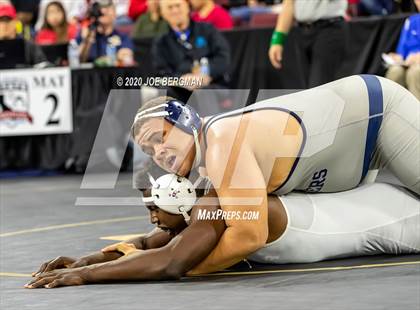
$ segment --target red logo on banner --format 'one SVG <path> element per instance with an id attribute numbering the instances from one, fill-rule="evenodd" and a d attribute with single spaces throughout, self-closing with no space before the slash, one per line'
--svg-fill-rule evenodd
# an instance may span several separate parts
<path id="1" fill-rule="evenodd" d="M 4 112 L 0 112 L 0 121 L 7 120 L 14 120 L 12 121 L 21 120 L 26 120 L 30 122 L 31 123 L 33 123 L 33 119 L 31 115 L 27 112 L 18 112 L 10 111 L 6 111 Z"/>
<path id="2" fill-rule="evenodd" d="M 19 124 L 23 122 L 28 122 L 33 125 L 33 118 L 29 111 L 30 104 L 29 103 L 29 91 L 27 83 L 25 80 L 17 79 L 8 79 L 0 81 L 0 122 L 10 128 L 13 128 Z"/>

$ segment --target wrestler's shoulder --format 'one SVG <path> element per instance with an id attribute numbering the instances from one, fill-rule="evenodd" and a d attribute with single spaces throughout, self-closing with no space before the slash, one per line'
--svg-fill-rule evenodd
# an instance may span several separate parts
<path id="1" fill-rule="evenodd" d="M 222 119 L 212 124 L 208 129 L 206 133 L 206 138 L 208 146 L 212 146 L 216 143 L 226 141 L 229 137 L 233 137 L 235 134 L 235 130 L 233 130 L 233 128 L 237 128 L 233 123 L 231 119 Z"/>

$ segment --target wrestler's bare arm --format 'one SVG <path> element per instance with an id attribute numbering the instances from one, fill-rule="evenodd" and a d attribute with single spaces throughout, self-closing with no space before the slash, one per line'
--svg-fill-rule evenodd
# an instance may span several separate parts
<path id="1" fill-rule="evenodd" d="M 102 250 L 102 252 L 113 252 L 105 249 L 116 247 L 115 246 L 122 243 L 134 245 L 136 249 L 143 250 L 158 248 L 163 246 L 167 244 L 172 238 L 172 236 L 156 226 L 153 230 L 146 234 L 141 236 L 128 239 L 122 242 L 113 244 L 109 246 Z"/>
<path id="2" fill-rule="evenodd" d="M 225 211 L 252 211 L 259 212 L 258 220 L 241 220 L 233 219 L 225 220 L 227 228 L 216 247 L 205 260 L 187 274 L 199 274 L 219 271 L 231 266 L 240 261 L 263 246 L 268 238 L 268 218 L 267 195 L 266 187 L 263 176 L 251 148 L 244 143 L 237 143 L 231 151 L 223 140 L 218 141 L 215 137 L 209 144 L 206 155 L 206 164 L 207 172 L 217 192 L 221 208 Z M 240 137 L 236 141 L 244 141 Z"/>
<path id="3" fill-rule="evenodd" d="M 156 228 L 144 236 L 136 237 L 123 241 L 127 244 L 133 244 L 136 249 L 145 250 L 150 249 L 159 248 L 166 245 L 172 238 L 172 236 L 158 228 Z M 105 262 L 113 260 L 120 258 L 124 254 L 117 251 L 106 251 L 102 250 L 101 252 L 96 252 L 83 258 L 87 260 L 87 265 Z M 112 245 L 108 247 L 112 247 Z"/>
<path id="4" fill-rule="evenodd" d="M 42 264 L 38 270 L 32 274 L 34 276 L 46 272 L 48 272 L 56 269 L 67 268 L 76 268 L 101 263 L 112 261 L 122 257 L 124 254 L 117 251 L 110 251 L 106 252 L 102 251 L 98 251 L 82 257 L 78 259 L 74 259 L 70 257 L 59 256 Z M 157 248 L 164 246 L 173 238 L 167 233 L 157 228 L 148 233 L 147 235 L 133 238 L 124 242 L 134 244 L 137 249 L 141 249 L 143 250 Z"/>
<path id="5" fill-rule="evenodd" d="M 54 287 L 59 286 L 87 284 L 88 283 L 99 283 L 115 281 L 174 279 L 179 278 L 201 261 L 207 256 L 217 243 L 225 228 L 223 220 L 196 220 L 178 235 L 173 238 L 168 244 L 160 248 L 136 252 L 113 261 L 72 269 L 57 270 L 41 274 L 28 284 L 28 288 L 38 288 L 50 284 Z"/>

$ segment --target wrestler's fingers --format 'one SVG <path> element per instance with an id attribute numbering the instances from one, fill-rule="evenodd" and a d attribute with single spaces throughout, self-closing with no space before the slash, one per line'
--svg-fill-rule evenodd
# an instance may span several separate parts
<path id="1" fill-rule="evenodd" d="M 24 287 L 28 287 L 32 285 L 34 283 L 44 278 L 43 276 L 37 276 L 36 278 L 30 281 L 24 285 Z"/>
<path id="2" fill-rule="evenodd" d="M 54 280 L 50 283 L 46 285 L 45 284 L 45 288 L 55 288 L 60 286 L 64 286 L 64 281 L 61 279 L 56 279 Z"/>
<path id="3" fill-rule="evenodd" d="M 30 285 L 36 282 L 45 278 L 55 277 L 59 275 L 60 274 L 55 271 L 48 271 L 50 272 L 45 272 L 36 276 L 35 279 L 34 279 L 27 284 Z"/>
<path id="4" fill-rule="evenodd" d="M 66 268 L 75 260 L 67 257 L 62 257 L 60 256 L 55 259 L 47 264 L 47 265 L 43 271 L 43 273 L 49 272 L 54 270 L 57 269 Z"/>
<path id="5" fill-rule="evenodd" d="M 74 258 L 73 258 L 61 256 L 58 257 L 43 264 L 42 264 L 40 268 L 37 272 L 32 274 L 32 276 L 36 277 L 43 273 L 49 272 L 56 269 L 68 268 L 75 260 Z"/>
<path id="6" fill-rule="evenodd" d="M 57 278 L 50 283 L 46 285 L 45 284 L 45 288 L 53 288 L 61 286 L 69 286 L 82 285 L 86 282 L 85 281 L 80 275 L 76 274 L 68 274 L 61 277 Z"/>
<path id="7" fill-rule="evenodd" d="M 43 271 L 46 267 L 50 261 L 49 262 L 43 263 L 38 270 L 39 271 L 37 271 L 33 273 L 32 274 L 33 278 L 34 277 L 43 272 Z"/>
<path id="8" fill-rule="evenodd" d="M 46 285 L 51 282 L 55 279 L 56 279 L 56 276 L 53 276 L 49 277 L 44 277 L 34 281 L 31 281 L 23 287 L 31 289 L 36 288 L 42 287 L 45 285 Z"/>

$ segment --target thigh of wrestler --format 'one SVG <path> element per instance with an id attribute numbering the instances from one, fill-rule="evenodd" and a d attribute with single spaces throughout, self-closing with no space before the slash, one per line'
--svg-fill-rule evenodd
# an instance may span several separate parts
<path id="1" fill-rule="evenodd" d="M 393 185 L 381 183 L 373 183 L 348 191 L 337 193 L 310 194 L 294 193 L 278 197 L 287 215 L 287 225 L 282 234 L 249 257 L 250 260 L 265 263 L 307 263 L 339 258 L 378 254 L 403 254 L 420 253 L 420 232 L 419 228 L 420 212 L 420 206 L 415 196 L 404 188 Z M 273 232 L 284 225 L 280 222 L 270 222 L 269 230 Z M 274 214 L 273 208 L 269 208 L 269 219 Z"/>
<path id="2" fill-rule="evenodd" d="M 378 141 L 374 156 L 373 167 L 385 168 L 390 170 L 403 184 L 416 193 L 420 195 L 420 103 L 414 95 L 398 84 L 387 79 L 379 78 L 382 86 L 384 98 L 384 113 L 381 127 L 379 131 Z"/>

